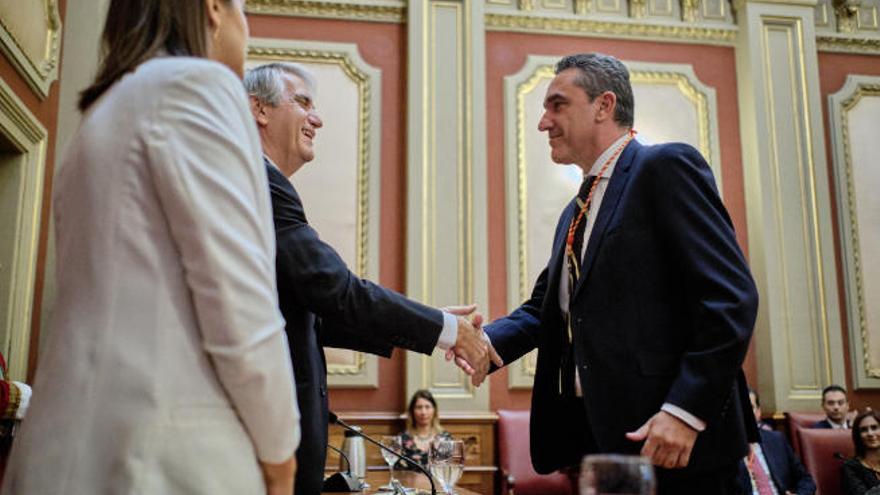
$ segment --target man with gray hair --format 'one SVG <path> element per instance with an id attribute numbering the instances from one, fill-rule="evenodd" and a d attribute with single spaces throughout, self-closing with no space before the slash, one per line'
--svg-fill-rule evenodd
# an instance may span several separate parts
<path id="1" fill-rule="evenodd" d="M 488 372 L 490 357 L 498 365 L 502 364 L 480 329 L 481 317 L 472 306 L 436 310 L 354 275 L 332 247 L 322 241 L 308 223 L 300 197 L 288 178 L 314 157 L 314 140 L 323 123 L 316 110 L 313 95 L 314 79 L 303 66 L 287 63 L 272 63 L 249 70 L 244 79 L 263 149 L 270 188 L 277 243 L 276 266 L 280 307 L 284 317 L 297 386 L 297 395 L 301 416 L 302 439 L 297 454 L 296 495 L 313 495 L 321 492 L 327 443 L 328 409 L 325 359 L 322 346 L 350 349 L 389 357 L 395 346 L 429 354 L 438 347 L 457 357 L 456 362 L 479 384 Z"/>
<path id="2" fill-rule="evenodd" d="M 548 88 L 538 129 L 547 133 L 553 162 L 579 165 L 585 178 L 578 194 L 561 212 L 548 263 L 536 282 L 530 299 L 508 316 L 487 325 L 485 331 L 507 364 L 538 347 L 538 358 L 532 398 L 530 446 L 533 465 L 539 474 L 578 465 L 584 453 L 642 454 L 657 467 L 658 494 L 736 494 L 737 462 L 747 453 L 749 439 L 757 436 L 741 368 L 756 317 L 757 292 L 709 168 L 696 149 L 681 143 L 646 146 L 633 140 L 634 101 L 627 68 L 613 56 L 591 53 L 563 57 Z M 617 490 L 599 487 L 599 494 Z"/>

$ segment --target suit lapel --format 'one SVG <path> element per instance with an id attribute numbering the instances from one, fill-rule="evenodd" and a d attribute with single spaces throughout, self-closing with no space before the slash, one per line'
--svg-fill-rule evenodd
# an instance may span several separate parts
<path id="1" fill-rule="evenodd" d="M 581 276 L 571 297 L 572 302 L 578 294 L 589 275 L 595 258 L 605 236 L 609 221 L 612 217 L 618 206 L 621 195 L 629 179 L 629 171 L 636 154 L 641 145 L 633 139 L 624 150 L 619 158 L 604 194 L 600 208 L 588 242 L 586 251 L 581 269 Z"/>

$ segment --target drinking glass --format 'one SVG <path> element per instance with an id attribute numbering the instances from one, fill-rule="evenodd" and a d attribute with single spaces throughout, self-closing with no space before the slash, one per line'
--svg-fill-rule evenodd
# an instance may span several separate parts
<path id="1" fill-rule="evenodd" d="M 392 453 L 384 449 L 380 449 L 383 458 L 388 465 L 390 473 L 389 482 L 387 486 L 389 489 L 396 480 L 394 477 L 394 466 L 401 457 Z M 381 437 L 381 444 L 396 452 L 401 452 L 402 448 L 401 439 L 400 435 L 386 435 Z"/>
<path id="2" fill-rule="evenodd" d="M 580 475 L 580 495 L 655 495 L 655 482 L 654 471 L 649 459 L 644 457 L 609 454 L 601 454 L 599 455 L 588 455 L 583 458 Z"/>
<path id="3" fill-rule="evenodd" d="M 465 461 L 465 455 L 464 442 L 459 440 L 437 440 L 432 444 L 429 456 L 429 465 L 431 473 L 440 483 L 445 493 L 450 494 L 455 494 L 454 489 L 457 482 L 463 473 Z"/>

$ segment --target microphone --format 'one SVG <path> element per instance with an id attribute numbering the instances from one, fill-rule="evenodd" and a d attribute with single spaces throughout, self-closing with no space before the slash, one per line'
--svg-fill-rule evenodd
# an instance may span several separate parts
<path id="1" fill-rule="evenodd" d="M 839 452 L 834 452 L 833 455 L 833 457 L 839 460 L 844 461 L 848 460 L 849 459 Z"/>
<path id="2" fill-rule="evenodd" d="M 328 443 L 327 447 L 339 453 L 342 458 L 344 458 L 348 467 L 346 472 L 337 472 L 323 480 L 322 492 L 358 492 L 363 491 L 364 487 L 360 480 L 351 473 L 351 466 L 349 458 L 343 451 Z"/>
<path id="3" fill-rule="evenodd" d="M 350 425 L 338 417 L 338 415 L 331 411 L 329 411 L 329 422 L 332 424 L 337 424 L 343 428 L 354 433 L 380 448 L 381 449 L 390 452 L 406 461 L 411 465 L 415 467 L 428 478 L 431 486 L 431 495 L 437 495 L 436 488 L 432 476 L 421 465 L 421 464 L 400 452 L 397 452 L 384 445 Z"/>

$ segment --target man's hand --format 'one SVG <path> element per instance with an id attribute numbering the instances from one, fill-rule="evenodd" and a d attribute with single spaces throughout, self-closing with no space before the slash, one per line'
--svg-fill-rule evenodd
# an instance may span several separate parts
<path id="1" fill-rule="evenodd" d="M 267 490 L 267 495 L 293 495 L 295 474 L 297 469 L 295 453 L 290 459 L 279 464 L 272 464 L 260 461 L 260 465 L 263 475 Z"/>
<path id="2" fill-rule="evenodd" d="M 650 459 L 654 465 L 669 469 L 687 467 L 691 452 L 697 436 L 698 432 L 676 417 L 664 411 L 660 411 L 652 417 L 636 431 L 625 434 L 628 440 L 636 442 L 646 441 L 641 451 L 641 455 Z"/>
<path id="3" fill-rule="evenodd" d="M 466 306 L 456 306 L 444 308 L 444 310 L 458 317 L 458 332 L 455 345 L 446 352 L 446 359 L 450 360 L 454 357 L 456 363 L 466 374 L 470 375 L 474 386 L 479 386 L 484 380 L 490 368 L 490 360 L 499 366 L 503 366 L 503 361 L 492 346 L 490 341 L 481 329 L 482 321 L 482 315 L 475 312 L 476 304 Z"/>

